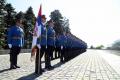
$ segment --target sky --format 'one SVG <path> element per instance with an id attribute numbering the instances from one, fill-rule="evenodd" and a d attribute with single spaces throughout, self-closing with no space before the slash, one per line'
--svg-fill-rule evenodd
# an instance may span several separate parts
<path id="1" fill-rule="evenodd" d="M 72 33 L 87 43 L 88 45 L 89 46 L 94 45 L 92 46 L 97 46 L 102 44 L 102 45 L 106 46 L 110 46 L 111 43 L 113 43 L 113 41 L 120 39 L 120 0 L 7 0 L 8 3 L 12 3 L 13 6 L 17 12 L 21 11 L 25 12 L 28 8 L 30 6 L 32 6 L 34 12 L 36 16 L 37 16 L 40 4 L 42 4 L 42 13 L 46 15 L 49 20 L 49 18 L 50 12 L 54 11 L 56 9 L 60 11 L 62 15 L 68 19 L 69 19 L 70 23 L 70 28 Z"/>

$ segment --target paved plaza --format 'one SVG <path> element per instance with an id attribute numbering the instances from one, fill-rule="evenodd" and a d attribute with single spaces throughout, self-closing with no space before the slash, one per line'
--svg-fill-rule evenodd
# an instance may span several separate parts
<path id="1" fill-rule="evenodd" d="M 83 53 L 75 58 L 63 64 L 59 63 L 61 61 L 58 59 L 52 61 L 52 64 L 55 68 L 54 69 L 50 71 L 46 71 L 41 75 L 35 75 L 34 73 L 34 69 L 35 63 L 30 61 L 30 53 L 21 53 L 18 58 L 18 65 L 22 67 L 21 68 L 12 70 L 9 70 L 9 56 L 8 54 L 4 55 L 0 55 L 0 80 L 120 80 L 120 56 L 115 54 L 110 51 L 102 50 L 87 50 L 87 52 Z M 44 61 L 42 58 L 42 66 L 44 69 Z M 115 52 L 115 53 L 120 54 L 119 52 Z"/>

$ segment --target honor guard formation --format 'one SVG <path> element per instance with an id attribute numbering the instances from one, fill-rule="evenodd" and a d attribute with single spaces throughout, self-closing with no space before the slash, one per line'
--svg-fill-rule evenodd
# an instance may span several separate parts
<path id="1" fill-rule="evenodd" d="M 35 69 L 35 73 L 38 74 L 43 74 L 41 73 L 45 71 L 46 68 L 46 70 L 51 70 L 55 68 L 52 66 L 51 65 L 51 60 L 55 59 L 60 58 L 60 63 L 64 63 L 68 61 L 78 55 L 86 51 L 87 47 L 87 44 L 85 42 L 71 34 L 72 33 L 64 33 L 66 32 L 59 34 L 56 35 L 56 33 L 54 29 L 54 23 L 52 19 L 51 19 L 47 22 L 46 23 L 46 19 L 45 15 L 42 15 L 41 18 L 41 22 L 42 22 L 40 25 L 38 24 L 39 27 L 36 30 L 36 27 L 34 32 L 35 32 L 33 36 L 33 41 L 32 45 L 33 49 L 33 53 L 35 53 L 35 49 L 37 49 L 36 52 L 37 52 L 36 54 Z M 45 69 L 43 69 L 42 68 L 41 63 L 41 59 L 43 56 L 44 54 L 45 65 Z"/>
<path id="2" fill-rule="evenodd" d="M 55 68 L 52 66 L 51 65 L 51 60 L 60 58 L 60 63 L 64 63 L 75 57 L 80 54 L 86 51 L 87 47 L 87 44 L 83 41 L 70 33 L 68 33 L 64 32 L 60 34 L 56 34 L 54 27 L 55 27 L 54 22 L 51 18 L 49 21 L 46 21 L 46 16 L 44 15 L 42 15 L 36 19 L 36 23 L 33 34 L 32 48 L 31 53 L 31 57 L 34 56 L 35 56 L 35 73 L 40 75 L 41 74 L 46 70 L 51 70 Z M 17 57 L 20 52 L 21 49 L 24 44 L 24 30 L 22 28 L 22 18 L 21 18 L 18 16 L 16 16 L 16 24 L 9 29 L 8 36 L 8 43 L 10 50 L 10 69 L 14 69 L 19 68 L 21 67 L 17 65 Z M 43 57 L 44 57 L 45 63 L 45 68 L 43 69 L 42 70 L 41 59 Z"/>

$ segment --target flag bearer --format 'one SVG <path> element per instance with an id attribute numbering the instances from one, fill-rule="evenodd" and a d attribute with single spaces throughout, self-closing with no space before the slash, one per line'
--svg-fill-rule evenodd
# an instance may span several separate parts
<path id="1" fill-rule="evenodd" d="M 37 48 L 36 51 L 37 49 L 36 54 L 35 69 L 35 73 L 38 74 L 43 74 L 41 73 L 45 71 L 42 69 L 41 63 L 41 59 L 44 53 L 46 53 L 47 49 L 47 30 L 45 25 L 46 23 L 46 19 L 45 15 L 41 15 L 41 16 L 38 17 L 36 22 L 36 26 L 34 30 L 33 40 L 32 45 L 32 53 L 34 53 L 34 49 Z M 38 18 L 40 17 L 41 19 Z"/>

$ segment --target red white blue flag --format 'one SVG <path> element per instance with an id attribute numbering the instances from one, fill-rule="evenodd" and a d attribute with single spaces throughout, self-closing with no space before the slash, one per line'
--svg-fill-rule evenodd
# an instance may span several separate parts
<path id="1" fill-rule="evenodd" d="M 40 28 L 42 23 L 41 22 L 42 9 L 42 8 L 41 4 L 40 7 L 36 21 L 35 28 L 34 29 L 33 36 L 35 36 L 40 37 L 37 35 L 40 35 L 40 32 L 38 31 L 42 31 L 38 29 Z"/>
<path id="2" fill-rule="evenodd" d="M 32 47 L 31 58 L 35 56 L 36 52 L 37 40 L 37 38 L 41 36 L 41 27 L 42 23 L 41 20 L 42 10 L 42 6 L 40 4 L 40 7 L 36 21 L 35 27 L 33 32 L 33 36 Z"/>

